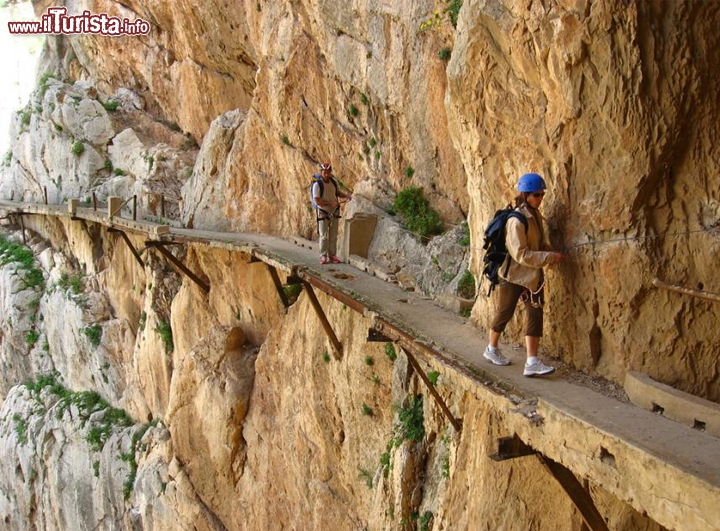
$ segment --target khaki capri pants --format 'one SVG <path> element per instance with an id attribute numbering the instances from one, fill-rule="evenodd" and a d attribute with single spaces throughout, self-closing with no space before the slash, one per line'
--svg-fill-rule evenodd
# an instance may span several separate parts
<path id="1" fill-rule="evenodd" d="M 517 304 L 524 292 L 530 291 L 523 286 L 507 282 L 503 282 L 497 286 L 495 290 L 497 294 L 497 309 L 493 320 L 491 324 L 491 329 L 498 333 L 502 333 L 513 316 L 516 309 Z M 543 331 L 543 307 L 537 307 L 530 302 L 530 297 L 523 297 L 525 306 L 525 332 L 526 336 L 537 337 L 542 337 Z"/>

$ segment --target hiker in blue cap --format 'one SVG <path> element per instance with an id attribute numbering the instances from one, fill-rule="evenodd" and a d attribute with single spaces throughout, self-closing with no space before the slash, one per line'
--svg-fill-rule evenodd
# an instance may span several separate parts
<path id="1" fill-rule="evenodd" d="M 525 305 L 525 338 L 527 359 L 522 373 L 526 376 L 538 376 L 551 374 L 555 369 L 539 360 L 537 356 L 540 338 L 543 332 L 544 275 L 542 267 L 560 262 L 564 258 L 561 253 L 548 251 L 549 247 L 546 243 L 541 214 L 539 210 L 547 188 L 544 179 L 536 173 L 527 173 L 520 177 L 517 189 L 519 194 L 515 199 L 515 210 L 523 214 L 527 221 L 527 229 L 522 221 L 515 217 L 508 218 L 506 225 L 505 242 L 509 254 L 499 272 L 502 279 L 496 290 L 497 309 L 491 324 L 489 335 L 489 344 L 483 355 L 485 359 L 497 365 L 508 365 L 511 361 L 503 355 L 498 348 L 499 339 L 507 324 L 514 314 L 518 301 L 522 300 Z"/>

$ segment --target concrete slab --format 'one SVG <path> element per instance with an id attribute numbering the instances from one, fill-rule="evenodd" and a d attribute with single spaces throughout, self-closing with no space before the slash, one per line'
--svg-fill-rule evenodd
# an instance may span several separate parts
<path id="1" fill-rule="evenodd" d="M 705 431 L 720 438 L 720 404 L 694 396 L 652 379 L 647 374 L 630 371 L 626 376 L 624 388 L 632 402 L 650 411 L 682 423 L 689 427 Z"/>

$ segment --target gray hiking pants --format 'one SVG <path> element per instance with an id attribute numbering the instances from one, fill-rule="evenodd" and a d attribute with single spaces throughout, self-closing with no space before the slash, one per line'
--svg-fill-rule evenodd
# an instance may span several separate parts
<path id="1" fill-rule="evenodd" d="M 329 217 L 331 218 L 320 219 L 318 223 L 319 225 L 319 239 L 320 255 L 336 256 L 337 250 L 337 242 L 339 219 L 335 217 Z"/>

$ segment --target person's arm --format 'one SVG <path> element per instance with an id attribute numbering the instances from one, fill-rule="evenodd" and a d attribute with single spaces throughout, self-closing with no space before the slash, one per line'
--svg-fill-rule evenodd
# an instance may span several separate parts
<path id="1" fill-rule="evenodd" d="M 535 251 L 530 248 L 527 241 L 527 233 L 523 224 L 519 219 L 513 218 L 509 218 L 506 224 L 506 246 L 510 255 L 516 262 L 529 267 L 540 268 L 558 262 L 563 259 L 560 253 L 544 251 Z"/>

